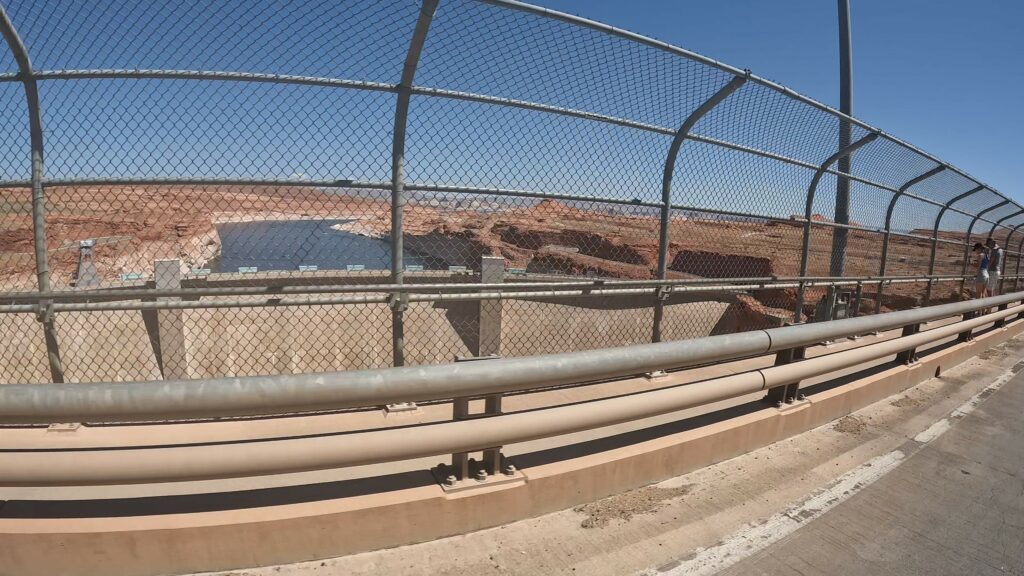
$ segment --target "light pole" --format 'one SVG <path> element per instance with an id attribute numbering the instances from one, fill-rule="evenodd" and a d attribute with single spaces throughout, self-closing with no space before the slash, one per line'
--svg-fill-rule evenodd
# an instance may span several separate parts
<path id="1" fill-rule="evenodd" d="M 852 59 L 850 13 L 849 0 L 838 0 L 840 95 L 840 111 L 847 116 L 852 116 Z M 837 277 L 844 276 L 848 229 L 836 227 L 833 232 L 832 253 L 830 263 L 830 276 Z M 839 175 L 836 185 L 836 201 L 834 215 L 834 221 L 839 224 L 849 225 L 849 180 Z M 842 150 L 851 143 L 851 126 L 848 121 L 840 120 L 838 149 Z M 850 157 L 843 157 L 838 160 L 838 172 L 849 175 L 851 166 Z"/>

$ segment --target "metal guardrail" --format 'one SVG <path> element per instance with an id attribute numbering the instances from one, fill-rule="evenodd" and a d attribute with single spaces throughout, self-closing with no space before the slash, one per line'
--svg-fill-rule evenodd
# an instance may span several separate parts
<path id="1" fill-rule="evenodd" d="M 273 474 L 368 464 L 453 453 L 457 456 L 482 449 L 497 455 L 489 474 L 497 474 L 501 446 L 612 425 L 763 391 L 780 402 L 793 401 L 799 381 L 894 355 L 897 362 L 914 363 L 916 348 L 954 336 L 967 342 L 977 328 L 987 325 L 1003 326 L 1011 315 L 1018 320 L 1024 312 L 1024 292 L 1004 296 L 873 316 L 692 340 L 550 356 L 334 374 L 196 381 L 67 385 L 12 385 L 0 387 L 0 422 L 52 422 L 56 420 L 147 420 L 152 418 L 245 415 L 363 406 L 401 398 L 432 399 L 463 398 L 614 377 L 776 352 L 776 365 L 703 381 L 598 400 L 526 411 L 418 425 L 413 433 L 404 428 L 232 442 L 230 451 L 220 443 L 96 447 L 81 451 L 56 450 L 0 451 L 0 485 L 47 485 L 166 481 Z M 903 327 L 903 336 L 803 360 L 804 347 L 840 337 Z M 921 323 L 962 315 L 960 321 L 921 331 Z"/>
<path id="2" fill-rule="evenodd" d="M 44 0 L 9 4 L 0 11 L 0 29 L 13 58 L 0 68 L 0 108 L 27 123 L 0 125 L 0 211 L 11 251 L 0 252 L 0 336 L 26 345 L 0 349 L 0 382 L 80 382 L 151 377 L 150 363 L 165 379 L 442 362 L 461 355 L 490 355 L 478 345 L 479 320 L 447 310 L 447 340 L 439 344 L 436 311 L 456 301 L 505 300 L 537 333 L 510 335 L 577 350 L 638 341 L 634 324 L 647 324 L 646 342 L 765 328 L 785 313 L 801 322 L 828 286 L 859 286 L 878 312 L 958 298 L 970 280 L 969 245 L 992 236 L 1007 248 L 1002 288 L 1019 286 L 1024 207 L 955 167 L 877 129 L 757 75 L 668 44 L 578 17 L 510 0 L 355 0 L 337 5 L 307 3 L 283 12 L 257 0 L 242 7 L 194 5 L 169 21 L 158 5 L 119 5 L 100 11 Z M 500 256 L 508 268 L 606 280 L 601 288 L 555 281 L 548 287 L 463 287 L 415 288 L 412 268 L 480 270 L 482 256 Z M 181 273 L 212 268 L 257 269 L 265 261 L 297 283 L 314 284 L 308 261 L 356 279 L 386 273 L 389 283 L 370 286 L 292 286 L 268 288 L 182 288 Z M 633 309 L 631 319 L 589 338 L 544 321 L 552 312 L 541 296 L 566 302 L 582 296 Z M 718 316 L 715 301 L 682 314 L 661 285 L 680 291 L 743 290 L 769 313 L 719 325 L 696 315 Z M 320 348 L 300 363 L 263 359 L 288 354 L 248 327 L 278 322 L 284 308 Z M 219 330 L 229 350 L 215 360 L 188 335 Z M 67 246 L 98 237 L 117 239 L 90 252 L 90 268 L 68 256 Z M 375 340 L 374 346 L 345 345 L 345 354 L 330 352 L 341 319 L 357 341 Z M 120 275 L 151 281 L 151 291 L 118 290 L 110 287 Z M 110 350 L 132 349 L 127 358 L 103 358 L 82 342 Z M 674 282 L 673 272 L 706 277 L 707 284 Z M 360 224 L 331 239 L 326 231 L 351 219 Z M 313 307 L 347 307 L 325 322 Z M 31 314 L 42 323 L 42 334 L 15 318 Z M 844 184 L 856 202 L 833 207 Z M 141 322 L 126 311 L 157 312 Z M 298 222 L 310 229 L 273 233 Z M 375 341 L 386 340 L 389 349 L 382 359 Z M 545 252 L 566 243 L 578 252 Z M 85 287 L 83 269 L 101 288 Z M 277 298 L 276 294 L 309 294 L 309 298 Z M 98 33 L 114 25 L 120 35 Z"/>
<path id="3" fill-rule="evenodd" d="M 0 423 L 122 422 L 265 415 L 376 406 L 405 401 L 420 401 L 472 397 L 629 376 L 779 352 L 840 338 L 905 327 L 1022 301 L 1023 292 L 1002 296 L 863 317 L 670 342 L 560 354 L 448 364 L 333 373 L 125 383 L 35 384 L 11 384 L 0 387 Z"/>

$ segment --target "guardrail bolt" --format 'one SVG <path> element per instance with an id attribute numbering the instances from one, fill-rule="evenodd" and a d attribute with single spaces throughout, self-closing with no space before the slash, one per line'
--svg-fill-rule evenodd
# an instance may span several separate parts
<path id="1" fill-rule="evenodd" d="M 476 481 L 481 482 L 486 481 L 488 476 L 487 471 L 481 468 L 475 472 L 474 477 Z"/>
<path id="2" fill-rule="evenodd" d="M 502 471 L 505 475 L 511 476 L 515 474 L 516 468 L 514 464 L 510 462 L 505 462 L 503 466 Z"/>

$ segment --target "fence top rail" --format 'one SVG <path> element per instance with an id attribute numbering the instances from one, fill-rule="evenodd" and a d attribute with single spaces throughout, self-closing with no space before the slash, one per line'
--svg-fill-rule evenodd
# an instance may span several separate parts
<path id="1" fill-rule="evenodd" d="M 1019 205 L 992 187 L 971 176 L 963 170 L 928 153 L 913 145 L 882 131 L 859 119 L 849 116 L 834 108 L 753 73 L 704 56 L 686 49 L 589 19 L 515 0 L 475 0 L 481 3 L 517 10 L 583 27 L 659 49 L 737 76 L 744 76 L 758 84 L 831 115 L 840 120 L 861 128 L 869 132 L 877 133 L 884 139 L 928 159 L 969 180 L 988 189 L 998 196 Z"/>
<path id="2" fill-rule="evenodd" d="M 313 374 L 109 383 L 43 384 L 8 384 L 0 387 L 0 423 L 29 424 L 73 421 L 94 422 L 123 422 L 285 414 L 380 405 L 402 401 L 426 401 L 509 392 L 607 379 L 749 357 L 846 337 L 932 321 L 1021 301 L 1024 291 L 1001 296 L 862 317 L 685 340 L 597 350 L 475 362 Z"/>

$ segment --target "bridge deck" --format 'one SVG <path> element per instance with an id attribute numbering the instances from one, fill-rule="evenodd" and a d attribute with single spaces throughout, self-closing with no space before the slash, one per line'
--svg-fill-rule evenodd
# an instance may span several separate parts
<path id="1" fill-rule="evenodd" d="M 903 450 L 909 454 L 888 473 L 778 543 L 756 553 L 723 572 L 730 575 L 893 574 L 1024 574 L 1024 374 L 1018 374 L 970 413 L 960 419 L 949 419 L 936 425 Z"/>
<path id="2" fill-rule="evenodd" d="M 1024 522 L 1024 449 L 1024 371 L 1017 375 L 1024 352 L 1024 338 L 1019 337 L 902 394 L 863 409 L 847 419 L 647 488 L 622 494 L 597 503 L 462 536 L 324 561 L 245 570 L 245 574 L 290 576 L 392 573 L 415 574 L 565 574 L 671 576 L 683 574 L 918 574 L 1024 574 L 1024 545 L 1019 533 Z M 770 535 L 762 551 L 751 539 L 764 526 Z M 837 488 L 841 500 L 829 503 L 830 510 L 815 512 L 814 504 L 830 500 Z M 789 512 L 802 520 L 791 525 L 773 520 Z M 853 479 L 856 493 L 844 495 L 843 479 Z M 974 410 L 959 419 L 950 416 L 968 405 Z M 984 391 L 1002 379 L 1002 386 L 995 392 Z M 895 450 L 905 457 L 892 459 Z"/>

